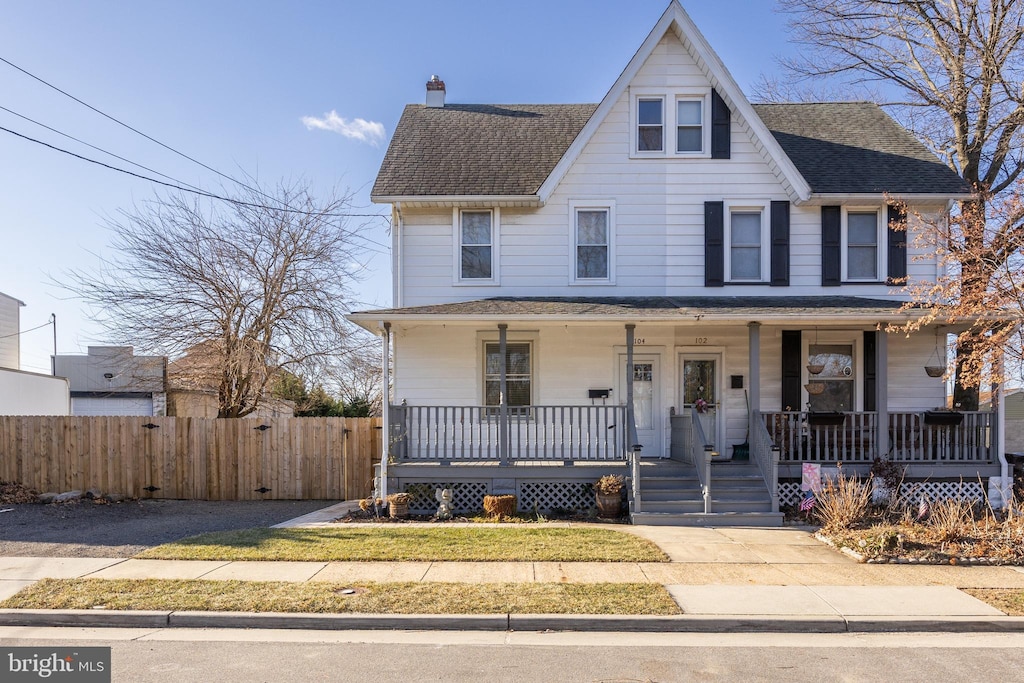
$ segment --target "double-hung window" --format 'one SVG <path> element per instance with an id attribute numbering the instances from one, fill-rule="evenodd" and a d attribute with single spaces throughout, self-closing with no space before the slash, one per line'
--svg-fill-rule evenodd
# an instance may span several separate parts
<path id="1" fill-rule="evenodd" d="M 753 283 L 767 282 L 770 268 L 769 261 L 770 252 L 768 241 L 768 202 L 755 201 L 727 202 L 725 216 L 726 223 L 724 231 L 726 260 L 724 272 L 727 282 L 740 283 L 755 282 Z"/>
<path id="2" fill-rule="evenodd" d="M 880 277 L 880 261 L 881 251 L 879 247 L 880 223 L 880 213 L 878 209 L 864 210 L 851 209 L 846 212 L 845 239 L 845 281 L 878 281 Z"/>
<path id="3" fill-rule="evenodd" d="M 458 255 L 457 253 L 458 281 L 494 282 L 495 278 L 495 234 L 495 212 L 490 210 L 465 210 L 457 212 Z"/>
<path id="4" fill-rule="evenodd" d="M 570 202 L 570 215 L 572 222 L 573 245 L 574 253 L 571 276 L 571 281 L 578 284 L 591 283 L 609 283 L 613 282 L 614 262 L 613 242 L 614 238 L 614 206 L 610 203 L 593 204 L 589 203 Z"/>
<path id="5" fill-rule="evenodd" d="M 512 414 L 525 414 L 525 407 L 532 404 L 532 363 L 531 344 L 527 342 L 507 342 L 505 355 L 506 371 L 506 402 Z M 485 342 L 484 390 L 485 406 L 500 406 L 501 355 L 499 342 Z"/>
<path id="6" fill-rule="evenodd" d="M 637 150 L 641 152 L 659 152 L 664 150 L 664 100 L 660 98 L 640 98 L 637 102 L 637 115 L 638 127 Z"/>
<path id="7" fill-rule="evenodd" d="M 676 103 L 677 112 L 676 117 L 676 153 L 699 153 L 703 151 L 704 141 L 703 111 L 704 105 L 703 99 L 679 99 Z"/>

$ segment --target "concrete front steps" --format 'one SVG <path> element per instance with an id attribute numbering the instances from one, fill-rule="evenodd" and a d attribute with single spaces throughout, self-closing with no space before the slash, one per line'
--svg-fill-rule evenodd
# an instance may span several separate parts
<path id="1" fill-rule="evenodd" d="M 702 526 L 782 526 L 783 514 L 771 512 L 771 500 L 758 467 L 755 463 L 725 461 L 712 463 L 711 513 L 704 513 L 704 501 L 695 468 L 689 464 L 670 459 L 642 461 L 640 474 L 641 510 L 630 512 L 633 524 L 652 525 Z"/>

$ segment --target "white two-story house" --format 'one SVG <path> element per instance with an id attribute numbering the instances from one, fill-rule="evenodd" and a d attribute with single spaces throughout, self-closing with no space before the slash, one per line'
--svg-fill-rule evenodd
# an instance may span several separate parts
<path id="1" fill-rule="evenodd" d="M 939 217 L 970 192 L 962 180 L 874 104 L 862 102 L 752 105 L 678 2 L 674 0 L 600 103 L 551 105 L 451 104 L 436 76 L 427 83 L 426 105 L 408 105 L 399 121 L 372 192 L 373 201 L 393 206 L 394 309 L 354 312 L 349 319 L 381 336 L 394 361 L 381 487 L 414 491 L 427 509 L 436 486 L 455 486 L 457 507 L 476 508 L 484 492 L 517 493 L 522 509 L 585 506 L 596 476 L 615 470 L 631 476 L 630 499 L 635 521 L 671 523 L 777 522 L 779 506 L 795 499 L 804 461 L 866 471 L 877 456 L 908 464 L 908 476 L 939 483 L 1004 475 L 990 413 L 931 413 L 945 406 L 944 380 L 925 371 L 944 364 L 946 326 L 908 337 L 884 331 L 887 325 L 907 321 L 902 282 L 935 278 L 937 262 L 913 246 L 924 216 Z"/>

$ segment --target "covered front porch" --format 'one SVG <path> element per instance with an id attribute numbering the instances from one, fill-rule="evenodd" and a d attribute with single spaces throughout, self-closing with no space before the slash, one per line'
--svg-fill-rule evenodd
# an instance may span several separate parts
<path id="1" fill-rule="evenodd" d="M 797 310 L 785 299 L 702 299 L 689 306 L 681 300 L 497 300 L 375 312 L 376 323 L 353 318 L 382 335 L 384 359 L 394 353 L 394 400 L 386 407 L 385 458 L 380 465 L 379 492 L 407 486 L 422 475 L 435 482 L 478 481 L 492 492 L 522 493 L 525 481 L 574 482 L 576 499 L 601 474 L 618 471 L 631 476 L 631 510 L 644 511 L 641 466 L 659 459 L 676 461 L 691 472 L 678 487 L 696 490 L 704 514 L 728 509 L 714 464 L 745 457 L 769 498 L 768 510 L 779 510 L 779 482 L 798 478 L 804 461 L 867 472 L 876 457 L 908 465 L 907 477 L 942 478 L 1001 476 L 997 412 L 946 412 L 944 380 L 926 375 L 922 365 L 935 346 L 936 335 L 892 336 L 881 330 L 887 322 L 904 319 L 897 302 L 825 297 Z M 811 392 L 816 384 L 825 384 L 822 400 Z M 392 366 L 384 364 L 387 383 Z"/>

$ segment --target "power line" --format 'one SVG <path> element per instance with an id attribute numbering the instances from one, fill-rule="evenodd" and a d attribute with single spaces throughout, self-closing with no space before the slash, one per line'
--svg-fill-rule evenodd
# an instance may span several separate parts
<path id="1" fill-rule="evenodd" d="M 241 206 L 305 215 L 332 217 L 363 217 L 380 218 L 388 221 L 387 217 L 380 214 L 339 213 L 305 211 L 288 207 L 275 207 L 226 197 L 198 189 L 194 189 L 180 185 L 163 181 L 93 159 L 0 126 L 0 131 L 6 132 L 15 136 L 96 165 L 169 188 Z M 388 246 L 381 243 L 348 230 L 349 235 L 386 248 Z M 372 252 L 387 254 L 373 249 L 367 249 Z"/>
<path id="2" fill-rule="evenodd" d="M 77 142 L 95 150 L 172 181 L 179 184 L 198 190 L 200 188 L 160 172 L 121 156 L 91 144 L 31 118 L 0 105 L 0 109 L 20 118 L 71 140 Z"/>
<path id="3" fill-rule="evenodd" d="M 312 216 L 312 212 L 304 212 L 293 209 L 278 198 L 268 195 L 257 188 L 252 187 L 162 142 L 134 127 L 110 115 L 51 83 L 4 58 L 0 56 L 0 61 L 19 71 L 29 77 L 67 97 L 98 114 L 160 146 L 244 188 L 269 200 L 283 205 L 286 210 L 296 213 L 305 213 Z M 147 168 L 150 171 L 166 178 L 170 177 Z M 206 192 L 208 197 L 226 200 Z M 140 165 L 122 158 L 122 160 L 145 169 Z M 273 207 L 251 204 L 259 207 L 268 209 Z M 381 247 L 390 248 L 378 242 L 373 242 Z M 365 216 L 379 216 L 379 214 L 369 214 Z M 199 194 L 203 194 L 202 190 L 195 189 Z M 355 217 L 361 214 L 347 214 Z M 175 180 L 176 184 L 182 182 Z"/>
<path id="4" fill-rule="evenodd" d="M 46 327 L 50 326 L 54 322 L 51 320 L 43 324 L 29 329 L 18 332 L 0 336 L 0 339 L 4 339 L 18 336 Z"/>

